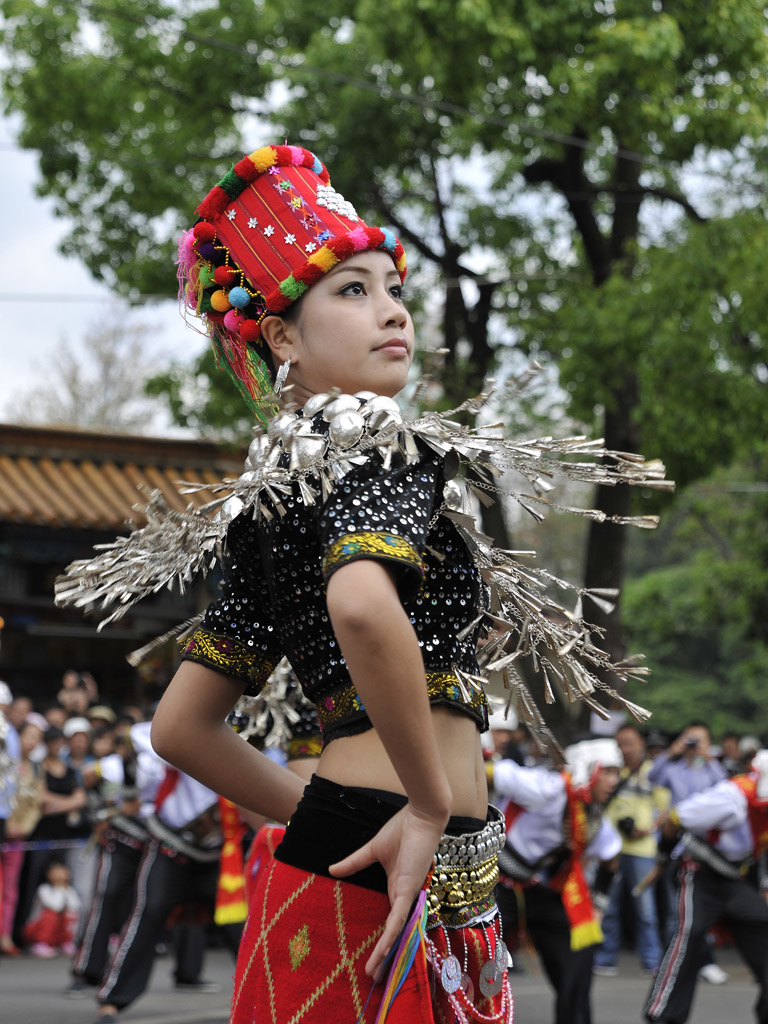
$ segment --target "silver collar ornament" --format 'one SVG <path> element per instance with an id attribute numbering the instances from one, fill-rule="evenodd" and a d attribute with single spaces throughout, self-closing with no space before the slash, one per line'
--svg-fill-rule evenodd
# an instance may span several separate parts
<path id="1" fill-rule="evenodd" d="M 619 683 L 648 674 L 636 657 L 615 664 L 590 638 L 595 631 L 582 616 L 584 600 L 610 612 L 617 592 L 585 588 L 562 580 L 521 560 L 536 553 L 500 550 L 479 528 L 472 511 L 473 497 L 486 506 L 499 494 L 513 499 L 538 522 L 553 508 L 598 521 L 652 528 L 658 523 L 656 516 L 610 517 L 598 510 L 561 506 L 549 497 L 558 478 L 605 486 L 626 485 L 670 491 L 662 463 L 629 453 L 608 451 L 602 441 L 578 436 L 563 438 L 507 439 L 500 435 L 501 424 L 476 424 L 477 415 L 499 395 L 493 387 L 451 411 L 406 418 L 394 399 L 369 392 L 315 394 L 301 410 L 279 412 L 264 430 L 257 426 L 241 476 L 213 485 L 185 484 L 185 494 L 205 487 L 218 496 L 207 505 L 178 512 L 155 490 L 149 497 L 146 526 L 99 548 L 95 557 L 73 562 L 56 582 L 56 605 L 109 611 L 99 628 L 119 618 L 137 601 L 177 582 L 181 590 L 199 572 L 205 573 L 216 564 L 230 522 L 244 513 L 266 521 L 285 514 L 284 498 L 297 492 L 306 506 L 324 502 L 353 467 L 375 457 L 386 470 L 396 456 L 415 464 L 424 445 L 443 459 L 445 486 L 440 514 L 452 520 L 468 547 L 486 587 L 486 604 L 468 630 L 485 618 L 490 638 L 480 653 L 483 676 L 477 677 L 456 670 L 462 689 L 478 689 L 491 673 L 499 673 L 518 714 L 541 735 L 547 732 L 540 712 L 516 669 L 516 663 L 526 656 L 543 678 L 545 701 L 553 704 L 557 688 L 569 702 L 580 698 L 604 718 L 609 715 L 596 696 L 597 690 L 619 701 L 636 719 L 643 721 L 649 713 L 622 696 L 604 680 L 608 671 Z M 575 596 L 574 608 L 568 609 L 552 600 L 548 591 L 553 585 Z M 530 485 L 525 491 L 504 487 L 511 470 Z M 328 427 L 320 433 L 318 414 Z M 473 420 L 469 426 L 456 417 Z"/>

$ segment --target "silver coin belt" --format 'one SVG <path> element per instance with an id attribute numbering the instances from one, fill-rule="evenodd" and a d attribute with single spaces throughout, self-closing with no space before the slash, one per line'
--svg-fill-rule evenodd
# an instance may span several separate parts
<path id="1" fill-rule="evenodd" d="M 441 924 L 451 927 L 460 927 L 489 910 L 494 906 L 494 892 L 498 879 L 498 855 L 505 843 L 505 825 L 503 816 L 497 808 L 490 806 L 491 819 L 481 831 L 458 836 L 444 835 L 439 844 L 427 897 L 428 915 L 427 928 Z"/>

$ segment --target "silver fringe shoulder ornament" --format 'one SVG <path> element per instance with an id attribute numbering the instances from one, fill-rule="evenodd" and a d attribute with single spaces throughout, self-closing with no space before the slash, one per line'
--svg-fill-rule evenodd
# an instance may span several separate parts
<path id="1" fill-rule="evenodd" d="M 549 496 L 559 478 L 604 486 L 627 485 L 671 491 L 662 463 L 633 454 L 606 450 L 602 441 L 581 436 L 516 440 L 500 436 L 501 424 L 477 425 L 477 416 L 499 392 L 493 387 L 453 410 L 406 418 L 395 400 L 368 392 L 316 394 L 299 411 L 280 411 L 263 430 L 257 426 L 241 476 L 213 485 L 185 484 L 185 494 L 204 487 L 218 495 L 208 505 L 179 512 L 171 508 L 158 490 L 150 495 L 145 526 L 98 548 L 95 557 L 73 562 L 56 582 L 56 604 L 108 611 L 99 628 L 119 618 L 136 602 L 177 582 L 181 589 L 198 573 L 210 570 L 219 558 L 229 524 L 240 514 L 268 520 L 285 513 L 284 497 L 298 492 L 307 507 L 324 502 L 352 468 L 374 457 L 387 469 L 396 455 L 411 465 L 421 457 L 418 441 L 442 457 L 446 482 L 439 512 L 453 522 L 465 540 L 488 591 L 488 604 L 466 632 L 485 619 L 490 636 L 479 655 L 484 676 L 474 677 L 455 669 L 461 686 L 478 690 L 487 680 L 486 673 L 500 673 L 521 717 L 539 733 L 547 733 L 542 716 L 515 667 L 526 656 L 543 678 L 546 703 L 553 703 L 556 686 L 570 702 L 580 698 L 605 718 L 608 713 L 595 696 L 597 690 L 617 700 L 639 721 L 649 714 L 614 690 L 604 679 L 607 672 L 622 682 L 648 674 L 635 657 L 615 664 L 591 639 L 596 630 L 582 616 L 583 601 L 588 600 L 610 612 L 617 591 L 584 589 L 520 561 L 536 552 L 500 550 L 479 528 L 471 509 L 473 497 L 488 506 L 496 494 L 510 497 L 539 522 L 551 508 L 596 520 L 654 529 L 657 516 L 610 517 L 598 510 L 558 505 Z M 552 585 L 576 596 L 572 610 L 552 601 L 547 592 Z M 501 481 L 511 469 L 526 479 L 529 491 L 505 489 Z M 314 427 L 319 413 L 328 426 L 321 434 Z M 474 426 L 458 422 L 457 415 L 471 418 Z"/>

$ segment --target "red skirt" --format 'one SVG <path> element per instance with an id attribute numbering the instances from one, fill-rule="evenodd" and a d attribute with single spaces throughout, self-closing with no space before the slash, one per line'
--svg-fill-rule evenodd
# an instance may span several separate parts
<path id="1" fill-rule="evenodd" d="M 381 933 L 390 908 L 387 895 L 274 861 L 261 873 L 242 938 L 237 964 L 230 1024 L 374 1024 L 385 989 L 385 983 L 373 984 L 364 967 Z M 494 950 L 493 929 L 469 927 L 457 930 L 432 929 L 428 941 L 430 958 L 443 959 L 447 934 L 458 960 L 466 963 L 470 989 L 474 989 L 474 1005 L 459 992 L 449 996 L 437 979 L 423 951 L 419 952 L 387 1016 L 385 1024 L 453 1024 L 464 1021 L 512 1024 L 512 1003 L 505 977 L 502 992 L 489 998 L 480 995 L 480 970 Z"/>

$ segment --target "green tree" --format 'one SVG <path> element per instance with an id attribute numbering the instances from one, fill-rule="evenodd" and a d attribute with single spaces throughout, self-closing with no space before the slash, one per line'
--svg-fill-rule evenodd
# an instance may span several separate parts
<path id="1" fill-rule="evenodd" d="M 466 394 L 512 346 L 563 361 L 563 380 L 587 419 L 598 419 L 609 446 L 621 450 L 647 449 L 647 437 L 663 437 L 673 375 L 662 376 L 686 330 L 666 324 L 667 353 L 655 340 L 657 376 L 641 373 L 636 359 L 661 304 L 672 290 L 651 250 L 682 245 L 688 224 L 731 215 L 754 200 L 748 189 L 727 187 L 742 171 L 764 184 L 764 103 L 768 49 L 763 6 L 756 0 L 723 0 L 705 6 L 690 0 L 560 0 L 546 5 L 530 0 L 392 0 L 385 13 L 371 0 L 330 0 L 320 8 L 306 0 L 165 0 L 3 0 L 6 104 L 23 115 L 22 145 L 41 149 L 41 189 L 75 225 L 65 245 L 87 262 L 95 274 L 123 290 L 161 290 L 176 228 L 189 222 L 193 203 L 223 171 L 252 115 L 261 115 L 264 142 L 282 132 L 320 152 L 333 168 L 335 186 L 399 231 L 420 271 L 421 285 L 442 296 L 444 336 L 450 354 L 443 380 L 449 395 Z M 591 527 L 584 575 L 589 586 L 617 586 L 623 578 L 626 534 L 608 523 Z M 694 158 L 720 177 L 720 195 L 701 212 L 684 171 Z M 609 516 L 626 516 L 633 497 L 624 489 L 599 491 L 596 504 Z M 711 314 L 711 295 L 720 295 L 720 278 L 693 284 L 697 323 Z M 596 616 L 613 655 L 623 650 L 619 618 Z M 719 252 L 726 279 L 735 277 L 742 254 Z M 714 375 L 746 373 L 731 353 L 713 369 Z M 595 346 L 589 315 L 602 317 L 602 345 Z M 707 347 L 711 336 L 690 330 L 690 346 Z M 649 392 L 648 379 L 661 379 L 662 389 Z M 746 348 L 763 345 L 759 329 Z M 695 278 L 695 248 L 688 250 Z"/>
<path id="2" fill-rule="evenodd" d="M 717 472 L 683 492 L 655 541 L 655 566 L 625 587 L 625 609 L 630 636 L 646 651 L 652 672 L 643 701 L 654 713 L 654 723 L 673 732 L 693 717 L 708 722 L 715 737 L 728 729 L 768 736 L 768 708 L 765 701 L 765 683 L 768 672 L 768 542 L 764 528 L 768 511 L 768 453 L 764 442 L 753 445 L 752 456 Z"/>

